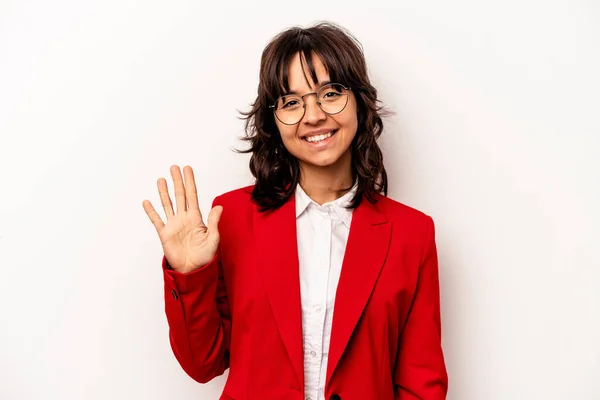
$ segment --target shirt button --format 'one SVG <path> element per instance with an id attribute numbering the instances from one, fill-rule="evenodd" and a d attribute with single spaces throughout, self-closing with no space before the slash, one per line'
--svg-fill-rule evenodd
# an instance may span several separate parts
<path id="1" fill-rule="evenodd" d="M 320 313 L 321 311 L 321 307 L 319 306 L 317 306 L 314 308 L 315 312 Z"/>
<path id="2" fill-rule="evenodd" d="M 310 354 L 312 357 L 316 357 L 316 352 L 315 351 L 311 351 Z"/>

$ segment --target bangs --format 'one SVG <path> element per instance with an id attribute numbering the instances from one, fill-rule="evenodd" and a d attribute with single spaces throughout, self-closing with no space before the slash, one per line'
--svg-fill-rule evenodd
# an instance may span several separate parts
<path id="1" fill-rule="evenodd" d="M 276 46 L 272 50 L 271 68 L 265 68 L 268 72 L 263 80 L 267 101 L 271 104 L 280 97 L 290 92 L 289 81 L 289 68 L 294 55 L 299 54 L 305 80 L 310 87 L 319 83 L 314 64 L 316 56 L 321 61 L 330 78 L 331 82 L 340 83 L 348 86 L 350 82 L 349 72 L 352 67 L 343 61 L 352 58 L 343 56 L 344 49 L 339 47 L 339 43 L 334 43 L 326 38 L 322 38 L 315 34 L 310 34 L 300 31 L 293 31 L 286 36 L 281 37 Z"/>

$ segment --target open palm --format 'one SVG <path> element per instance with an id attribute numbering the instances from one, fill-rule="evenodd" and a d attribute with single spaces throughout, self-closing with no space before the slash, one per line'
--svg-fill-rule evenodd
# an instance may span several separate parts
<path id="1" fill-rule="evenodd" d="M 184 167 L 185 185 L 179 166 L 173 165 L 170 170 L 174 185 L 177 213 L 174 212 L 172 202 L 168 192 L 167 184 L 165 178 L 159 178 L 157 184 L 160 197 L 167 220 L 166 225 L 155 210 L 150 201 L 144 199 L 143 208 L 155 227 L 160 239 L 165 256 L 171 268 L 177 272 L 188 273 L 209 263 L 214 257 L 217 251 L 220 239 L 218 229 L 218 224 L 222 211 L 222 206 L 216 206 L 209 211 L 208 224 L 204 223 L 198 203 L 198 197 L 192 168 L 188 166 Z"/>

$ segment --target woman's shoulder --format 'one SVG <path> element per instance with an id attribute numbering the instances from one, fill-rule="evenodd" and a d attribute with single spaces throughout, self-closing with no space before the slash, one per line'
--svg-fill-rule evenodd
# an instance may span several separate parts
<path id="1" fill-rule="evenodd" d="M 396 221 L 400 220 L 404 222 L 408 222 L 413 225 L 427 226 L 433 218 L 423 210 L 412 205 L 399 201 L 387 196 L 377 194 L 375 206 L 378 210 L 384 214 L 391 220 Z"/>
<path id="2" fill-rule="evenodd" d="M 234 204 L 239 207 L 244 204 L 251 205 L 251 198 L 254 185 L 247 185 L 249 186 L 240 187 L 226 191 L 216 196 L 213 202 L 213 205 L 223 205 L 225 208 L 225 204 Z"/>
<path id="3" fill-rule="evenodd" d="M 248 199 L 251 197 L 254 186 L 254 184 L 245 186 L 232 189 L 221 193 L 218 197 L 225 199 L 239 199 L 241 198 Z"/>
<path id="4" fill-rule="evenodd" d="M 394 225 L 394 229 L 397 234 L 396 237 L 404 240 L 415 248 L 421 248 L 422 245 L 428 246 L 435 237 L 435 224 L 433 218 L 423 210 L 407 204 L 379 194 L 376 208 L 386 216 L 386 219 Z"/>

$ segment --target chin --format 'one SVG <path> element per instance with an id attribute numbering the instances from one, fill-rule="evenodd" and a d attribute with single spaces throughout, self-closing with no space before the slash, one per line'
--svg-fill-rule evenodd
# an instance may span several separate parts
<path id="1" fill-rule="evenodd" d="M 341 155 L 330 155 L 332 156 L 316 157 L 308 157 L 300 160 L 304 164 L 316 167 L 329 167 L 334 165 L 338 163 L 341 159 Z"/>

